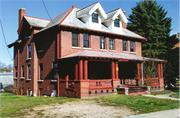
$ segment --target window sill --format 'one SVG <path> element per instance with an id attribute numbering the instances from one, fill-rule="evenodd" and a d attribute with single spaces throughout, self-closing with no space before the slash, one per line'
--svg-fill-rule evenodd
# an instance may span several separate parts
<path id="1" fill-rule="evenodd" d="M 72 47 L 72 49 L 81 49 L 81 47 Z"/>
<path id="2" fill-rule="evenodd" d="M 26 79 L 26 81 L 31 81 L 31 79 Z"/>
<path id="3" fill-rule="evenodd" d="M 136 54 L 136 52 L 129 52 L 132 54 Z"/>
<path id="4" fill-rule="evenodd" d="M 105 49 L 100 49 L 100 51 L 108 51 Z"/>
<path id="5" fill-rule="evenodd" d="M 123 53 L 130 53 L 127 51 L 123 51 Z"/>
<path id="6" fill-rule="evenodd" d="M 91 50 L 93 48 L 82 48 L 86 50 Z"/>
<path id="7" fill-rule="evenodd" d="M 51 82 L 57 82 L 57 80 L 51 80 Z"/>
<path id="8" fill-rule="evenodd" d="M 25 77 L 20 77 L 20 79 L 25 79 Z"/>
<path id="9" fill-rule="evenodd" d="M 43 82 L 45 80 L 38 80 L 38 82 Z"/>
<path id="10" fill-rule="evenodd" d="M 43 50 L 39 50 L 38 53 L 44 52 L 43 51 Z"/>
<path id="11" fill-rule="evenodd" d="M 31 58 L 27 58 L 26 60 L 31 60 Z"/>
<path id="12" fill-rule="evenodd" d="M 116 50 L 110 50 L 108 51 L 116 52 Z"/>
<path id="13" fill-rule="evenodd" d="M 15 81 L 17 78 L 18 77 L 14 77 Z"/>

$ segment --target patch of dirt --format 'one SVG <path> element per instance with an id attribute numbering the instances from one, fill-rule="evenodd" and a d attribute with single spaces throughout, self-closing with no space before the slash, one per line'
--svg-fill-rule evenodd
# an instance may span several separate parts
<path id="1" fill-rule="evenodd" d="M 21 111 L 26 113 L 24 117 L 115 117 L 126 116 L 131 115 L 138 114 L 138 111 L 134 111 L 126 107 L 105 106 L 103 106 L 97 103 L 93 100 L 87 101 L 89 100 L 83 100 L 85 101 L 80 101 L 68 102 L 63 104 L 59 104 L 43 105 L 35 107 L 30 109 L 25 109 Z"/>

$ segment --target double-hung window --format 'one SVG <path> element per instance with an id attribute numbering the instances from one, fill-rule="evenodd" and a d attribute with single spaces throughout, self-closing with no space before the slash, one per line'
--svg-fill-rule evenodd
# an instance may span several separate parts
<path id="1" fill-rule="evenodd" d="M 84 32 L 83 37 L 83 47 L 84 47 L 88 48 L 89 46 L 89 34 L 85 34 Z"/>
<path id="2" fill-rule="evenodd" d="M 114 50 L 114 43 L 113 38 L 109 38 L 109 50 Z"/>
<path id="3" fill-rule="evenodd" d="M 32 66 L 28 65 L 28 79 L 31 79 L 31 67 Z"/>
<path id="4" fill-rule="evenodd" d="M 15 76 L 16 78 L 18 74 L 18 70 L 16 65 L 15 70 Z"/>
<path id="5" fill-rule="evenodd" d="M 100 49 L 105 49 L 105 43 L 104 36 L 100 36 Z"/>
<path id="6" fill-rule="evenodd" d="M 43 68 L 43 64 L 41 64 L 43 63 L 39 64 L 39 80 L 42 80 L 42 74 Z"/>
<path id="7" fill-rule="evenodd" d="M 126 42 L 127 44 L 126 40 L 123 40 L 123 51 L 127 51 L 127 45 Z"/>
<path id="8" fill-rule="evenodd" d="M 28 58 L 31 58 L 31 45 L 28 45 Z"/>
<path id="9" fill-rule="evenodd" d="M 92 22 L 98 23 L 98 14 L 94 13 L 92 15 Z"/>
<path id="10" fill-rule="evenodd" d="M 24 66 L 22 64 L 21 71 L 21 77 L 24 77 Z"/>
<path id="11" fill-rule="evenodd" d="M 57 80 L 58 66 L 58 64 L 56 63 L 53 64 L 54 74 L 54 80 Z"/>
<path id="12" fill-rule="evenodd" d="M 130 41 L 130 51 L 133 52 L 134 52 L 134 42 L 132 41 Z"/>
<path id="13" fill-rule="evenodd" d="M 77 47 L 78 47 L 78 34 L 76 33 L 72 33 L 72 46 Z"/>
<path id="14" fill-rule="evenodd" d="M 120 20 L 119 19 L 115 19 L 114 22 L 114 26 L 119 27 L 120 26 L 119 22 Z"/>

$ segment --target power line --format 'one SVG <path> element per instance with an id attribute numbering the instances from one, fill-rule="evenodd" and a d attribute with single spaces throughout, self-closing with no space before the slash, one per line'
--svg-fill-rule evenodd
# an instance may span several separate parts
<path id="1" fill-rule="evenodd" d="M 7 44 L 4 32 L 1 20 L 0 18 L 0 22 L 1 26 L 4 39 L 8 53 L 11 59 L 13 60 L 12 56 L 11 56 L 7 46 Z"/>
<path id="2" fill-rule="evenodd" d="M 43 4 L 48 15 L 51 21 L 54 23 L 52 20 L 52 19 L 49 13 L 43 0 L 42 0 Z"/>

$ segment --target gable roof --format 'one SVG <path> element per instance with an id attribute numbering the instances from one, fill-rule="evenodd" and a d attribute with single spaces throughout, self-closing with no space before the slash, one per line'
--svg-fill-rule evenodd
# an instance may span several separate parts
<path id="1" fill-rule="evenodd" d="M 102 22 L 105 22 L 111 20 L 115 20 L 119 15 L 121 19 L 124 23 L 125 23 L 129 22 L 128 21 L 125 15 L 121 9 L 120 7 L 119 9 L 117 9 L 108 13 L 107 14 L 107 18 L 102 20 Z"/>
<path id="2" fill-rule="evenodd" d="M 95 3 L 85 8 L 78 11 L 77 12 L 77 18 L 81 18 L 85 16 L 92 15 L 97 9 L 100 14 L 102 18 L 106 19 L 107 17 L 106 13 L 105 12 L 99 2 L 98 2 L 96 3 Z"/>
<path id="3" fill-rule="evenodd" d="M 51 21 L 49 20 L 43 19 L 31 17 L 29 16 L 24 16 L 25 20 L 29 23 L 30 26 L 42 27 L 42 28 L 46 27 L 46 25 Z"/>

